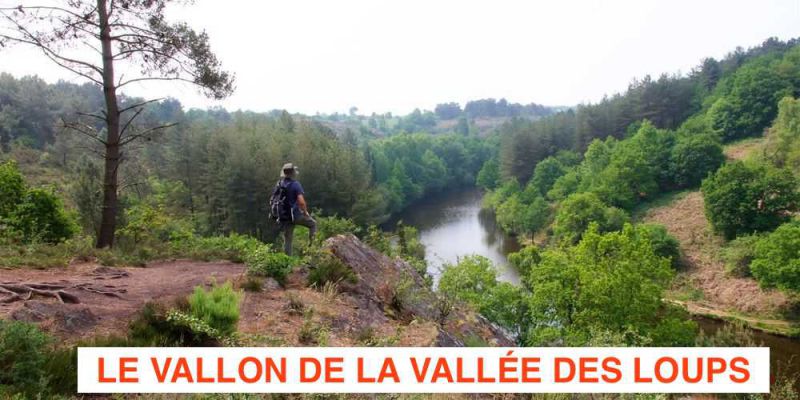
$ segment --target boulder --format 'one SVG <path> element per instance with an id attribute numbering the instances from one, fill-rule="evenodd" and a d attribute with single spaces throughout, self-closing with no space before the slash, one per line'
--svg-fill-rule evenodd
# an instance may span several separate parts
<path id="1" fill-rule="evenodd" d="M 492 346 L 514 346 L 514 341 L 500 329 L 478 314 L 467 308 L 457 307 L 448 313 L 442 313 L 437 306 L 439 302 L 436 293 L 427 285 L 425 280 L 413 266 L 400 258 L 391 258 L 371 248 L 352 235 L 348 234 L 332 237 L 325 242 L 325 248 L 353 270 L 358 278 L 356 284 L 347 284 L 342 287 L 360 302 L 359 306 L 374 315 L 375 310 L 396 319 L 406 320 L 419 319 L 438 322 L 440 326 L 440 332 L 436 342 L 436 346 L 464 346 L 465 342 L 482 342 Z"/>

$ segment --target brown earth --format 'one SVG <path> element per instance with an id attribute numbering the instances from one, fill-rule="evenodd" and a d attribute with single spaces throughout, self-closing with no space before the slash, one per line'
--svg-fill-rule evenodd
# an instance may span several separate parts
<path id="1" fill-rule="evenodd" d="M 305 286 L 308 266 L 298 268 L 290 275 L 285 289 L 269 278 L 254 278 L 262 281 L 262 291 L 244 292 L 238 329 L 242 344 L 253 346 L 317 345 L 462 346 L 467 341 L 476 339 L 487 345 L 513 345 L 512 341 L 502 332 L 473 312 L 456 308 L 442 318 L 434 295 L 414 268 L 403 260 L 387 257 L 365 245 L 352 235 L 330 238 L 326 248 L 355 271 L 357 283 L 333 285 L 319 291 Z M 34 293 L 29 299 L 17 299 L 11 294 L 0 291 L 0 318 L 33 322 L 70 344 L 97 336 L 126 335 L 128 325 L 147 302 L 157 302 L 170 306 L 179 298 L 187 296 L 199 285 L 209 286 L 231 280 L 237 288 L 247 279 L 245 266 L 228 262 L 200 262 L 179 260 L 149 264 L 144 268 L 111 268 L 92 263 L 73 264 L 66 268 L 43 270 L 20 269 L 0 270 L 0 283 L 13 288 L 28 284 L 34 287 L 63 286 L 68 301 L 62 303 L 58 298 Z"/>
<path id="2" fill-rule="evenodd" d="M 643 221 L 663 224 L 667 229 L 680 243 L 685 271 L 681 272 L 677 282 L 685 287 L 675 287 L 678 292 L 688 288 L 702 291 L 702 300 L 681 301 L 690 312 L 727 319 L 735 318 L 743 321 L 756 328 L 779 332 L 786 331 L 791 324 L 776 317 L 779 312 L 789 306 L 790 301 L 784 293 L 776 290 L 763 290 L 753 278 L 739 278 L 727 274 L 719 253 L 724 244 L 724 240 L 713 233 L 705 215 L 703 198 L 700 190 L 677 195 L 669 204 L 650 209 L 643 217 Z M 743 141 L 726 147 L 725 154 L 729 160 L 740 160 L 746 158 L 763 147 L 764 138 Z"/>
<path id="3" fill-rule="evenodd" d="M 43 270 L 17 269 L 0 271 L 0 282 L 17 284 L 42 283 L 68 286 L 66 292 L 77 297 L 80 302 L 76 304 L 63 304 L 54 299 L 34 296 L 29 300 L 0 304 L 0 317 L 40 323 L 51 332 L 71 341 L 101 335 L 124 334 L 127 324 L 146 302 L 156 300 L 167 302 L 178 296 L 187 295 L 197 286 L 235 279 L 245 271 L 244 266 L 227 262 L 211 262 L 176 261 L 152 263 L 145 268 L 112 268 L 93 263 L 74 264 L 68 267 Z M 107 295 L 79 289 L 87 286 L 115 294 Z"/>
<path id="4" fill-rule="evenodd" d="M 704 213 L 704 207 L 702 195 L 698 190 L 681 196 L 671 204 L 649 210 L 644 218 L 645 221 L 663 224 L 667 229 L 680 243 L 683 256 L 683 263 L 686 269 L 683 273 L 692 286 L 702 291 L 704 299 L 697 304 L 708 308 L 747 313 L 773 313 L 787 304 L 787 298 L 781 291 L 761 289 L 755 280 L 748 278 L 739 278 L 728 275 L 718 253 L 724 241 L 712 233 Z"/>

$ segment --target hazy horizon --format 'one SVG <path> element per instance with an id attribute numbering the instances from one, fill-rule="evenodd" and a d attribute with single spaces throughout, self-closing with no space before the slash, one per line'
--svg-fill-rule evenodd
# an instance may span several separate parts
<path id="1" fill-rule="evenodd" d="M 599 101 L 604 96 L 624 91 L 633 78 L 688 72 L 705 57 L 721 58 L 738 47 L 750 48 L 773 36 L 783 40 L 800 36 L 800 0 L 742 1 L 569 1 L 536 5 L 507 0 L 490 3 L 446 1 L 371 2 L 364 0 L 283 2 L 234 0 L 223 6 L 209 0 L 198 0 L 194 6 L 171 8 L 172 19 L 188 22 L 193 28 L 209 32 L 212 46 L 225 68 L 237 75 L 237 91 L 223 102 L 204 99 L 190 84 L 160 83 L 131 87 L 125 94 L 144 97 L 175 97 L 188 108 L 220 106 L 230 110 L 268 111 L 278 109 L 305 114 L 345 112 L 354 105 L 360 114 L 383 113 L 407 114 L 415 108 L 432 110 L 438 103 L 494 98 L 516 103 L 566 106 Z M 51 83 L 60 79 L 81 84 L 83 80 L 55 65 L 31 49 L 17 46 L 0 50 L 0 70 L 17 76 L 36 75 Z M 20 0 L 0 0 L 0 5 L 15 5 Z"/>

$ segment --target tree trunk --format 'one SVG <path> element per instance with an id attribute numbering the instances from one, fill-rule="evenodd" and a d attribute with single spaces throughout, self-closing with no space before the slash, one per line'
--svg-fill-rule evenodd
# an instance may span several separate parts
<path id="1" fill-rule="evenodd" d="M 106 108 L 106 121 L 107 135 L 105 147 L 105 154 L 104 191 L 100 231 L 98 235 L 96 247 L 100 248 L 113 247 L 116 224 L 118 197 L 118 170 L 121 162 L 120 133 L 120 115 L 117 100 L 110 27 L 106 0 L 97 0 L 97 10 L 99 17 L 103 64 L 103 89 Z"/>

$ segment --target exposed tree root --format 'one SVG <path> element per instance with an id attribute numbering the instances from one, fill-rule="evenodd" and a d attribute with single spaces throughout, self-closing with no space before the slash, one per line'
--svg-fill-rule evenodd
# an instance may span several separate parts
<path id="1" fill-rule="evenodd" d="M 0 299 L 0 303 L 10 303 L 18 301 L 26 301 L 35 296 L 50 298 L 54 298 L 61 303 L 77 304 L 81 302 L 78 296 L 66 292 L 67 289 L 74 289 L 116 298 L 122 298 L 118 293 L 124 293 L 125 289 L 112 289 L 98 288 L 90 284 L 85 283 L 74 285 L 43 283 L 0 283 L 0 295 L 6 295 Z"/>

